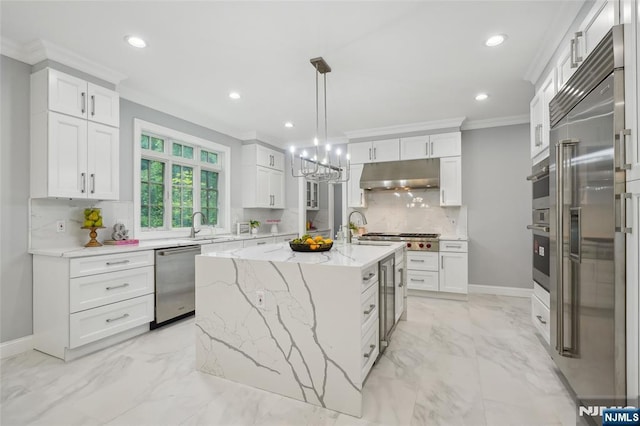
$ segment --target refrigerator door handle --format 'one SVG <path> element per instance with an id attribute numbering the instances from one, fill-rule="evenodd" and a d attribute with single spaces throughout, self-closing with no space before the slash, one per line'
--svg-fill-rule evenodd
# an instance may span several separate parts
<path id="1" fill-rule="evenodd" d="M 619 131 L 619 149 L 615 151 L 616 166 L 616 170 L 630 170 L 632 166 L 631 164 L 627 162 L 627 146 L 626 142 L 627 140 L 627 136 L 631 135 L 631 129 L 624 129 Z"/>
<path id="2" fill-rule="evenodd" d="M 631 198 L 631 193 L 623 193 L 619 194 L 615 194 L 616 206 L 617 212 L 616 219 L 615 232 L 628 233 L 632 233 L 632 227 L 627 227 L 626 212 L 626 200 Z"/>
<path id="3" fill-rule="evenodd" d="M 564 209 L 565 203 L 564 196 L 565 184 L 564 180 L 565 158 L 565 148 L 572 147 L 581 141 L 574 139 L 564 139 L 557 142 L 555 147 L 556 163 L 556 260 L 557 306 L 556 337 L 557 335 L 555 350 L 562 356 L 571 357 L 573 352 L 571 347 L 565 347 L 564 300 L 565 288 L 563 268 L 564 260 Z M 572 314 L 575 310 L 572 302 Z M 576 287 L 572 285 L 572 289 Z"/>

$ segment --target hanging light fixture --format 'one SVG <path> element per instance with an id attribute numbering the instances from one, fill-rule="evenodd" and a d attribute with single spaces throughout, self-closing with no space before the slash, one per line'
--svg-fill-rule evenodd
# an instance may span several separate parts
<path id="1" fill-rule="evenodd" d="M 293 146 L 290 148 L 291 158 L 291 172 L 293 177 L 304 178 L 320 182 L 337 183 L 345 182 L 349 180 L 350 170 L 350 165 L 349 154 L 346 155 L 344 165 L 341 156 L 340 148 L 332 152 L 331 147 L 328 142 L 327 125 L 327 105 L 326 74 L 332 71 L 330 67 L 322 57 L 317 57 L 310 60 L 316 71 L 316 131 L 312 149 L 314 154 L 311 157 L 305 149 L 296 157 L 296 150 Z M 324 119 L 324 150 L 321 150 L 319 140 L 320 135 L 319 80 L 320 73 L 323 75 L 323 97 Z"/>

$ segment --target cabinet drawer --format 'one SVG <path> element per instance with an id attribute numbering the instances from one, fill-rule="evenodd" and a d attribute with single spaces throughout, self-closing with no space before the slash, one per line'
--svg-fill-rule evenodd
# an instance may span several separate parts
<path id="1" fill-rule="evenodd" d="M 373 324 L 378 322 L 378 285 L 372 286 L 362 295 L 361 316 L 361 325 L 362 335 L 366 334 L 367 331 Z"/>
<path id="2" fill-rule="evenodd" d="M 468 252 L 468 241 L 442 241 L 442 239 L 439 243 L 439 247 L 440 251 L 455 252 Z"/>
<path id="3" fill-rule="evenodd" d="M 124 300 L 152 293 L 154 292 L 154 269 L 151 265 L 142 268 L 113 272 L 70 279 L 70 312 L 73 313 Z"/>
<path id="4" fill-rule="evenodd" d="M 362 292 L 366 291 L 371 285 L 377 282 L 378 274 L 378 266 L 379 265 L 375 264 L 368 267 L 362 271 Z"/>
<path id="5" fill-rule="evenodd" d="M 70 315 L 70 348 L 75 348 L 150 322 L 154 320 L 154 296 L 151 294 L 76 313 Z"/>
<path id="6" fill-rule="evenodd" d="M 361 357 L 362 373 L 362 380 L 364 381 L 373 364 L 377 358 L 379 351 L 379 346 L 378 325 L 376 324 L 371 330 L 369 334 L 363 339 L 362 344 L 360 356 Z"/>
<path id="7" fill-rule="evenodd" d="M 434 271 L 438 271 L 439 262 L 438 253 L 424 252 L 420 252 L 408 251 L 407 254 L 407 262 L 406 266 L 408 270 L 417 270 Z"/>
<path id="8" fill-rule="evenodd" d="M 251 247 L 264 245 L 268 244 L 272 244 L 275 242 L 274 237 L 268 237 L 266 238 L 260 238 L 244 240 L 243 243 L 243 247 Z"/>
<path id="9" fill-rule="evenodd" d="M 532 318 L 533 324 L 538 333 L 546 340 L 547 344 L 551 343 L 550 342 L 550 310 L 534 295 L 532 295 L 531 300 L 531 306 Z"/>
<path id="10" fill-rule="evenodd" d="M 439 289 L 439 273 L 434 271 L 423 271 L 407 270 L 407 289 L 414 289 L 419 290 L 438 291 Z"/>
<path id="11" fill-rule="evenodd" d="M 76 277 L 103 273 L 134 268 L 154 265 L 154 251 L 138 251 L 136 252 L 130 252 L 108 255 L 79 258 L 70 259 L 70 277 Z"/>

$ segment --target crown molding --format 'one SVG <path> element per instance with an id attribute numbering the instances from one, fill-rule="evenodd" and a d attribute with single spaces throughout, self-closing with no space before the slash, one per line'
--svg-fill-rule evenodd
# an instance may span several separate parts
<path id="1" fill-rule="evenodd" d="M 577 1 L 563 2 L 558 4 L 558 9 L 545 36 L 540 42 L 539 47 L 523 77 L 523 79 L 530 82 L 535 86 L 547 66 L 554 56 L 579 13 L 586 0 L 575 0 Z"/>
<path id="2" fill-rule="evenodd" d="M 498 127 L 521 124 L 530 123 L 530 118 L 529 114 L 524 114 L 522 115 L 508 116 L 488 119 L 478 120 L 471 120 L 467 121 L 462 125 L 461 130 L 470 130 L 487 128 Z"/>
<path id="3" fill-rule="evenodd" d="M 449 119 L 407 124 L 390 126 L 375 128 L 350 131 L 345 131 L 344 133 L 348 139 L 352 139 L 369 137 L 382 136 L 394 134 L 406 133 L 432 130 L 450 128 L 459 128 L 466 117 L 457 117 Z"/>
<path id="4" fill-rule="evenodd" d="M 33 65 L 44 60 L 52 60 L 86 73 L 111 83 L 117 86 L 121 81 L 127 78 L 125 74 L 83 57 L 70 50 L 59 46 L 46 40 L 37 40 L 23 44 L 18 43 L 3 36 L 1 46 L 2 50 L 2 54 L 31 65 Z"/>
<path id="5" fill-rule="evenodd" d="M 131 88 L 126 86 L 120 86 L 118 90 L 120 97 L 127 100 L 158 111 L 181 119 L 206 128 L 213 131 L 224 134 L 242 141 L 247 132 L 242 132 L 225 124 L 215 120 L 208 116 L 194 110 L 160 98 Z"/>

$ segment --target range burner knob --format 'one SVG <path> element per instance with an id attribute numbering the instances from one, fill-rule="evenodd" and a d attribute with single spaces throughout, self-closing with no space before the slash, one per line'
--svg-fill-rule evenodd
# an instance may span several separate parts
<path id="1" fill-rule="evenodd" d="M 411 243 L 407 243 L 406 246 L 409 248 L 411 248 L 412 244 Z"/>
<path id="2" fill-rule="evenodd" d="M 423 242 L 422 244 L 421 242 L 419 245 L 420 248 L 423 248 L 424 246 Z"/>
<path id="3" fill-rule="evenodd" d="M 429 242 L 426 246 L 427 248 L 431 248 L 432 246 Z"/>

